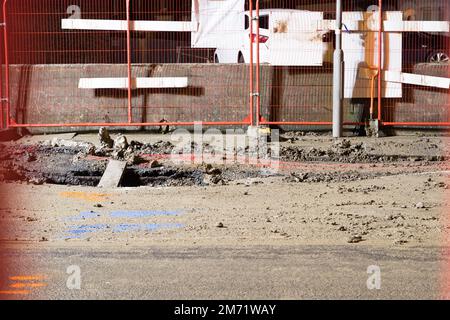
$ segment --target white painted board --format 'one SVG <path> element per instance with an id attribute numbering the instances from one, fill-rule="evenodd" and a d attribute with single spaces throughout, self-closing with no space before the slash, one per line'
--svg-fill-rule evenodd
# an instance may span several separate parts
<path id="1" fill-rule="evenodd" d="M 62 19 L 61 25 L 62 29 L 81 30 L 92 30 L 115 31 L 128 31 L 128 22 L 125 20 L 106 20 L 84 19 Z M 197 24 L 193 22 L 177 21 L 131 21 L 130 29 L 134 31 L 143 31 L 166 32 L 192 32 L 197 30 Z"/>
<path id="2" fill-rule="evenodd" d="M 383 21 L 383 32 L 441 32 L 445 33 L 449 31 L 450 22 L 446 21 L 411 21 L 391 20 Z M 346 19 L 343 21 L 345 25 L 345 30 L 350 32 L 355 31 L 379 31 L 379 22 L 375 20 L 371 19 L 368 21 L 357 20 L 359 16 L 351 17 L 346 13 Z M 323 20 L 317 22 L 317 30 L 336 30 L 336 20 Z M 353 18 L 356 20 L 349 20 Z"/>
<path id="3" fill-rule="evenodd" d="M 382 71 L 382 80 L 387 82 L 391 82 L 407 84 L 430 87 L 446 89 L 450 89 L 450 78 L 439 77 L 433 76 L 414 74 L 401 72 L 389 71 Z M 370 79 L 371 70 L 364 68 L 362 68 L 359 73 L 359 77 L 367 79 Z"/>
<path id="4" fill-rule="evenodd" d="M 152 78 L 132 78 L 132 88 L 184 88 L 188 87 L 188 77 L 156 77 Z M 81 78 L 79 81 L 79 89 L 128 89 L 128 78 Z"/>

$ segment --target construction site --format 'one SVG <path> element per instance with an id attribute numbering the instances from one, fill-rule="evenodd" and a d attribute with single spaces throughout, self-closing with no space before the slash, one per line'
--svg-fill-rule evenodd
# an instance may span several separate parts
<path id="1" fill-rule="evenodd" d="M 450 299 L 450 226 L 448 197 L 450 165 L 450 4 L 444 0 L 415 1 L 399 0 L 192 0 L 2 0 L 0 43 L 0 300 L 130 300 L 171 300 Z"/>

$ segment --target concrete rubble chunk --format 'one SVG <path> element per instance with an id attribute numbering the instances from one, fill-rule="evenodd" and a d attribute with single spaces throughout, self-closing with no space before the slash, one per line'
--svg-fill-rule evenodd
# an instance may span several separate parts
<path id="1" fill-rule="evenodd" d="M 364 241 L 363 237 L 359 235 L 354 235 L 350 237 L 349 237 L 347 241 L 349 243 L 358 243 Z"/>
<path id="2" fill-rule="evenodd" d="M 128 147 L 129 145 L 126 136 L 120 134 L 120 135 L 117 136 L 114 141 L 114 149 L 117 151 L 125 151 Z"/>
<path id="3" fill-rule="evenodd" d="M 113 148 L 114 142 L 110 136 L 109 131 L 106 127 L 103 127 L 99 129 L 98 138 L 99 138 L 101 147 L 106 148 Z"/>
<path id="4" fill-rule="evenodd" d="M 211 164 L 207 164 L 205 168 L 205 172 L 209 175 L 219 175 L 221 174 L 221 170 L 212 166 Z"/>
<path id="5" fill-rule="evenodd" d="M 425 206 L 423 202 L 419 202 L 414 206 L 418 209 L 422 209 L 426 207 Z"/>

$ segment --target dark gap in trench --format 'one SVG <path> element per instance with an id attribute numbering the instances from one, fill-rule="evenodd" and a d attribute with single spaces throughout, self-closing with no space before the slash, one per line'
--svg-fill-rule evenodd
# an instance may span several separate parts
<path id="1" fill-rule="evenodd" d="M 121 183 L 121 187 L 129 187 L 150 186 L 154 187 L 163 186 L 184 186 L 203 185 L 203 173 L 199 170 L 190 170 L 174 168 L 144 168 L 130 167 L 125 170 Z"/>
<path id="2" fill-rule="evenodd" d="M 126 169 L 124 173 L 124 175 L 121 182 L 121 186 L 124 187 L 137 187 L 142 186 L 142 182 L 140 177 L 136 172 L 135 170 Z"/>

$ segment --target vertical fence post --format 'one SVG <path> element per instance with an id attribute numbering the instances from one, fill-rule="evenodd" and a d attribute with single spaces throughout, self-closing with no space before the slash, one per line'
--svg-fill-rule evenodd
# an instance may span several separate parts
<path id="1" fill-rule="evenodd" d="M 130 0 L 126 0 L 126 4 L 127 26 L 127 60 L 128 94 L 128 123 L 132 123 L 133 119 L 132 118 L 132 83 L 131 54 L 131 32 L 130 11 Z"/>
<path id="2" fill-rule="evenodd" d="M 382 71 L 382 67 L 383 37 L 383 13 L 382 0 L 379 0 L 379 19 L 378 42 L 378 117 L 377 117 L 379 122 L 383 121 L 382 120 L 382 77 L 383 79 Z"/>
<path id="3" fill-rule="evenodd" d="M 3 89 L 3 52 L 0 52 L 0 130 L 4 128 L 4 108 Z M 3 15 L 2 17 L 1 22 L 1 27 L 4 27 L 3 19 Z M 3 44 L 1 44 L 0 47 L 0 51 L 2 50 Z M 3 3 L 5 1 L 2 1 L 2 5 Z"/>
<path id="4" fill-rule="evenodd" d="M 3 87 L 3 52 L 0 52 L 0 129 L 4 129 L 4 106 Z M 3 20 L 3 16 L 2 14 L 1 24 L 1 28 L 5 27 L 5 24 Z M 0 51 L 2 51 L 3 47 L 3 42 L 0 46 Z M 3 4 L 4 0 L 3 2 L 2 0 L 2 6 Z"/>
<path id="5" fill-rule="evenodd" d="M 1 131 L 4 127 L 4 109 L 3 90 L 3 53 L 0 52 L 0 129 Z M 0 47 L 0 51 L 2 51 L 1 49 L 2 45 Z"/>
<path id="6" fill-rule="evenodd" d="M 250 92 L 250 126 L 254 126 L 254 117 L 253 110 L 254 110 L 253 106 L 254 100 L 253 79 L 253 0 L 249 0 L 249 29 L 250 35 L 249 37 L 250 45 L 249 72 Z"/>
<path id="7" fill-rule="evenodd" d="M 260 125 L 261 118 L 260 93 L 260 38 L 259 40 L 260 35 L 260 31 L 259 0 L 256 0 L 256 22 L 257 20 L 256 27 L 257 28 L 256 35 L 256 93 L 255 91 L 256 97 L 256 126 Z"/>
<path id="8" fill-rule="evenodd" d="M 3 24 L 4 56 L 5 78 L 5 98 L 2 94 L 2 118 L 3 116 L 3 111 L 4 107 L 3 102 L 6 102 L 6 128 L 9 128 L 11 116 L 10 115 L 10 97 L 9 84 L 10 86 L 9 79 L 9 61 L 8 48 L 7 25 L 7 4 L 8 0 L 3 1 Z"/>
<path id="9" fill-rule="evenodd" d="M 343 60 L 342 39 L 342 0 L 336 0 L 336 26 L 335 30 L 336 42 L 336 47 L 334 52 L 333 63 L 333 137 L 338 138 L 342 137 L 343 129 L 343 74 L 344 64 Z"/>

